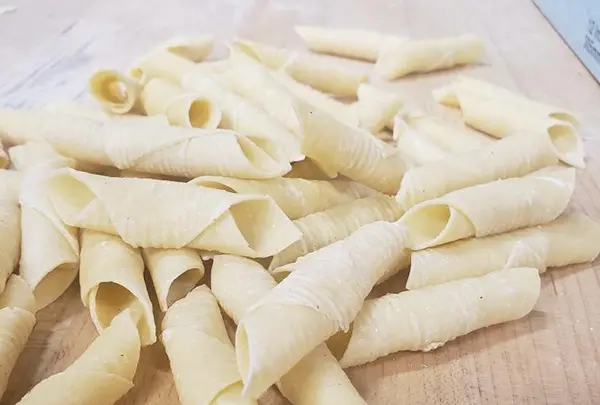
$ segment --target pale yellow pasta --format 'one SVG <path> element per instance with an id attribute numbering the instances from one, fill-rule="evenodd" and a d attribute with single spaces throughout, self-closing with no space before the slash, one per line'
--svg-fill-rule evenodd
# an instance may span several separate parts
<path id="1" fill-rule="evenodd" d="M 219 189 L 240 194 L 258 194 L 270 196 L 290 219 L 295 219 L 364 197 L 373 196 L 379 193 L 358 183 L 344 180 L 320 181 L 282 178 L 265 180 L 245 180 L 212 176 L 204 176 L 191 180 L 190 183 L 211 188 Z"/>
<path id="2" fill-rule="evenodd" d="M 3 169 L 7 167 L 9 163 L 9 157 L 7 154 L 1 141 L 0 142 L 0 169 Z"/>
<path id="3" fill-rule="evenodd" d="M 237 367 L 234 349 L 228 336 L 215 298 L 206 286 L 200 286 L 188 293 L 186 297 L 173 304 L 166 313 L 162 323 L 161 339 L 169 359 L 181 405 L 257 405 L 256 401 L 242 396 L 242 382 Z"/>
<path id="4" fill-rule="evenodd" d="M 194 37 L 190 36 L 180 36 L 174 37 L 168 40 L 161 45 L 158 46 L 158 49 L 162 49 L 171 53 L 189 60 L 193 62 L 199 62 L 208 57 L 212 50 L 214 41 L 214 35 L 206 34 L 204 35 L 199 35 Z"/>
<path id="5" fill-rule="evenodd" d="M 378 221 L 395 221 L 400 218 L 403 212 L 393 197 L 381 196 L 360 199 L 300 218 L 293 222 L 303 234 L 302 238 L 274 256 L 269 265 L 269 271 L 294 262 L 299 258 L 347 237 L 364 225 Z"/>
<path id="6" fill-rule="evenodd" d="M 169 81 L 174 84 L 180 85 L 182 77 L 195 71 L 199 65 L 185 58 L 175 54 L 165 49 L 158 49 L 144 56 L 136 61 L 133 66 L 129 69 L 128 74 L 137 80 L 142 83 L 146 83 L 153 78 L 162 78 Z"/>
<path id="7" fill-rule="evenodd" d="M 445 150 L 424 134 L 420 132 L 407 127 L 404 121 L 399 117 L 395 117 L 394 122 L 393 137 L 396 143 L 396 147 L 409 163 L 413 166 L 421 166 L 445 159 L 451 156 L 449 152 Z"/>
<path id="8" fill-rule="evenodd" d="M 45 105 L 43 108 L 44 110 L 62 114 L 79 116 L 89 118 L 91 119 L 104 120 L 121 116 L 129 116 L 129 114 L 119 115 L 110 115 L 104 110 L 91 106 L 79 103 L 71 102 L 59 102 Z"/>
<path id="9" fill-rule="evenodd" d="M 342 366 L 347 367 L 366 363 L 388 354 L 403 350 L 422 351 L 429 351 L 437 348 L 449 341 L 478 329 L 524 317 L 534 308 L 540 293 L 540 278 L 536 268 L 511 268 L 490 273 L 481 277 L 465 279 L 417 290 L 387 295 L 377 299 L 367 300 L 355 319 L 348 347 L 339 362 Z"/>
<path id="10" fill-rule="evenodd" d="M 387 92 L 367 83 L 360 84 L 357 94 L 358 100 L 354 107 L 358 115 L 360 123 L 360 127 L 372 133 L 376 133 L 383 129 L 394 117 L 399 111 L 403 104 L 403 101 L 398 94 Z"/>
<path id="11" fill-rule="evenodd" d="M 188 248 L 174 249 L 167 249 L 145 248 L 142 252 L 145 264 L 150 274 L 161 310 L 166 311 L 173 303 L 182 298 L 198 284 L 204 275 L 204 265 L 197 251 Z"/>
<path id="12" fill-rule="evenodd" d="M 406 286 L 409 290 L 459 279 L 478 276 L 507 267 L 528 265 L 530 267 L 536 267 L 543 273 L 547 267 L 555 267 L 593 261 L 600 252 L 600 246 L 597 242 L 600 237 L 600 224 L 583 214 L 577 213 L 567 213 L 544 225 L 481 238 L 470 239 L 413 253 L 410 273 Z"/>
<path id="13" fill-rule="evenodd" d="M 36 321 L 35 316 L 35 300 L 30 290 L 25 281 L 18 276 L 14 274 L 9 277 L 5 290 L 0 295 L 0 358 L 2 362 L 0 369 L 0 397 L 2 396 L 6 388 L 11 373 L 17 361 L 18 357 L 23 350 Z"/>
<path id="14" fill-rule="evenodd" d="M 452 192 L 442 197 L 415 205 L 398 222 L 407 227 L 410 235 L 410 246 L 414 251 L 474 236 L 479 237 L 500 233 L 524 227 L 539 225 L 557 218 L 566 208 L 575 187 L 575 171 L 571 168 L 552 166 L 535 172 L 521 178 L 512 178 L 474 186 Z"/>
<path id="15" fill-rule="evenodd" d="M 20 221 L 21 211 L 19 205 L 19 195 L 21 184 L 21 174 L 17 172 L 0 169 L 0 293 L 4 290 L 5 284 L 8 278 L 15 268 L 19 259 L 21 234 Z"/>
<path id="16" fill-rule="evenodd" d="M 322 58 L 301 52 L 292 52 L 257 42 L 246 40 L 238 39 L 233 42 L 233 49 L 244 53 L 272 70 L 281 70 L 289 75 L 295 80 L 319 90 L 340 97 L 352 96 L 356 95 L 359 85 L 367 80 L 367 75 L 326 61 Z"/>
<path id="17" fill-rule="evenodd" d="M 355 29 L 334 29 L 315 26 L 295 26 L 295 30 L 300 37 L 304 40 L 309 48 L 314 52 L 330 54 L 345 57 L 370 61 L 375 62 L 383 45 L 389 41 L 401 41 L 405 38 L 387 35 L 372 31 Z"/>
<path id="18" fill-rule="evenodd" d="M 397 197 L 399 204 L 406 210 L 421 202 L 442 196 L 450 192 L 464 188 L 497 180 L 522 176 L 547 166 L 555 165 L 559 162 L 548 136 L 542 135 L 531 135 L 520 137 L 512 137 L 498 141 L 480 149 L 458 154 L 409 170 L 403 178 Z"/>
<path id="19" fill-rule="evenodd" d="M 294 405 L 328 405 L 334 403 L 339 403 L 351 405 L 365 403 L 342 370 L 334 356 L 330 353 L 325 344 L 321 344 L 314 350 L 300 361 L 285 375 L 280 379 L 277 385 L 282 394 Z M 211 282 L 212 290 L 220 304 L 228 315 L 237 323 L 251 307 L 270 292 L 276 285 L 274 279 L 257 263 L 249 259 L 226 255 L 215 256 L 211 273 Z"/>
<path id="20" fill-rule="evenodd" d="M 369 133 L 361 129 L 349 127 L 326 113 L 299 101 L 296 106 L 301 124 L 304 143 L 303 147 L 306 155 L 322 166 L 334 173 L 338 172 L 351 179 L 384 193 L 393 194 L 397 192 L 406 166 L 398 150 L 374 137 Z"/>
<path id="21" fill-rule="evenodd" d="M 309 158 L 305 158 L 304 160 L 297 162 L 292 163 L 292 170 L 285 175 L 284 178 L 298 178 L 310 180 L 328 180 L 336 177 L 338 172 L 329 173 L 324 170 L 315 162 Z"/>
<path id="22" fill-rule="evenodd" d="M 76 160 L 69 158 L 60 155 L 47 143 L 39 141 L 28 142 L 28 143 L 11 147 L 9 151 L 13 168 L 19 171 L 27 171 L 31 169 L 42 167 L 45 169 L 49 169 L 65 167 L 76 167 Z"/>
<path id="23" fill-rule="evenodd" d="M 471 79 L 466 79 L 434 91 L 434 97 L 443 103 L 460 107 L 465 123 L 476 129 L 498 138 L 529 133 L 540 133 L 549 135 L 557 154 L 563 162 L 578 168 L 585 168 L 583 145 L 574 125 L 576 121 L 573 115 L 563 110 L 541 104 L 509 92 L 499 87 Z"/>
<path id="24" fill-rule="evenodd" d="M 134 320 L 130 312 L 126 311 L 117 316 L 112 322 L 88 348 L 82 355 L 63 371 L 43 380 L 21 399 L 18 405 L 37 405 L 41 404 L 56 405 L 75 405 L 79 404 L 96 405 L 112 405 L 127 393 L 133 386 L 132 381 L 138 365 L 140 350 L 140 341 Z"/>
<path id="25" fill-rule="evenodd" d="M 347 238 L 301 258 L 294 265 L 291 274 L 249 310 L 238 325 L 236 336 L 236 351 L 238 366 L 244 382 L 244 393 L 257 398 L 272 384 L 278 380 L 302 359 L 339 330 L 347 330 L 369 292 L 379 279 L 404 258 L 405 230 L 394 223 L 376 222 L 364 226 Z"/>
<path id="26" fill-rule="evenodd" d="M 301 140 L 287 129 L 284 125 L 264 110 L 233 91 L 215 77 L 205 75 L 193 74 L 182 78 L 182 84 L 184 88 L 190 89 L 210 99 L 220 108 L 222 115 L 220 127 L 233 130 L 252 139 L 261 138 L 271 141 L 280 147 L 290 161 L 297 161 L 304 158 L 301 149 Z"/>
<path id="27" fill-rule="evenodd" d="M 449 68 L 461 65 L 474 64 L 479 62 L 484 52 L 485 45 L 480 37 L 473 35 L 463 35 L 455 37 L 436 39 L 408 41 L 389 41 L 384 44 L 378 56 L 375 69 L 378 73 L 390 80 L 416 72 L 427 72 Z"/>
<path id="28" fill-rule="evenodd" d="M 145 114 L 153 116 L 158 115 L 162 115 L 166 116 L 170 124 L 183 127 L 213 129 L 217 128 L 221 120 L 221 112 L 217 105 L 211 100 L 198 94 L 190 93 L 164 79 L 158 78 L 154 78 L 149 80 L 142 90 L 140 98 Z"/>
<path id="29" fill-rule="evenodd" d="M 120 73 L 114 70 L 98 70 L 92 74 L 89 80 L 89 88 L 93 97 L 100 102 L 103 108 L 109 112 L 115 114 L 125 114 L 131 112 L 140 112 L 140 94 L 142 89 L 141 84 L 135 80 Z"/>
<path id="30" fill-rule="evenodd" d="M 165 126 L 149 125 L 140 120 L 110 120 L 105 122 L 86 118 L 52 113 L 40 110 L 34 111 L 7 109 L 0 109 L 0 138 L 14 144 L 21 144 L 31 141 L 47 141 L 58 154 L 82 162 L 142 172 L 187 177 L 196 177 L 200 175 L 221 175 L 246 178 L 270 178 L 277 177 L 289 171 L 291 167 L 288 162 L 271 156 L 267 151 L 249 139 L 231 131 L 221 130 L 208 130 Z"/>
<path id="31" fill-rule="evenodd" d="M 240 195 L 189 184 L 149 179 L 105 177 L 66 169 L 54 172 L 49 180 L 49 197 L 62 221 L 72 226 L 120 235 L 128 244 L 136 247 L 177 248 L 187 247 L 257 257 L 265 257 L 275 254 L 300 238 L 301 233 L 269 197 L 254 195 Z"/>

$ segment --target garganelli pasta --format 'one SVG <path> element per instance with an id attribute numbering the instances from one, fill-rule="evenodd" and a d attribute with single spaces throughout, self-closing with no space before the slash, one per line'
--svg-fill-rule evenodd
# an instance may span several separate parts
<path id="1" fill-rule="evenodd" d="M 451 153 L 445 150 L 426 135 L 418 131 L 406 127 L 404 120 L 400 117 L 396 116 L 394 119 L 393 136 L 397 148 L 403 156 L 412 167 L 425 165 L 451 157 Z"/>
<path id="2" fill-rule="evenodd" d="M 1 141 L 0 142 L 0 169 L 3 169 L 8 166 L 9 162 L 9 157 L 4 149 L 4 147 Z"/>
<path id="3" fill-rule="evenodd" d="M 22 175 L 17 172 L 0 169 L 0 293 L 4 290 L 5 284 L 10 275 L 15 268 L 19 260 L 21 234 L 20 223 L 21 211 L 19 205 L 19 194 L 21 186 Z"/>
<path id="4" fill-rule="evenodd" d="M 76 160 L 59 155 L 49 144 L 41 141 L 33 141 L 24 144 L 11 147 L 9 151 L 13 168 L 19 171 L 27 171 L 31 169 L 42 167 L 47 170 L 56 168 L 69 167 L 75 168 L 76 164 Z"/>
<path id="5" fill-rule="evenodd" d="M 325 344 L 321 344 L 314 350 L 300 361 L 286 374 L 277 382 L 277 386 L 284 396 L 294 405 L 328 405 L 334 403 L 341 403 L 351 405 L 366 405 L 365 401 L 362 399 Z M 249 259 L 227 255 L 219 255 L 214 258 L 213 266 L 211 272 L 211 282 L 212 290 L 224 311 L 237 323 L 251 307 L 270 292 L 277 284 L 273 278 L 257 263 Z"/>
<path id="6" fill-rule="evenodd" d="M 161 78 L 167 80 L 176 85 L 180 85 L 182 77 L 195 71 L 199 65 L 183 57 L 177 55 L 165 49 L 158 49 L 144 56 L 135 62 L 133 66 L 129 69 L 129 74 L 141 83 L 145 83 L 154 78 Z"/>
<path id="7" fill-rule="evenodd" d="M 208 57 L 212 50 L 214 41 L 214 35 L 206 34 L 193 37 L 189 36 L 178 36 L 170 39 L 158 46 L 158 49 L 162 49 L 193 62 L 199 62 Z"/>
<path id="8" fill-rule="evenodd" d="M 131 112 L 140 112 L 140 95 L 142 88 L 141 84 L 132 78 L 126 76 L 114 70 L 98 70 L 89 78 L 89 88 L 91 93 L 101 104 L 104 109 L 109 112 L 115 114 L 125 114 Z"/>
<path id="9" fill-rule="evenodd" d="M 393 121 L 394 116 L 398 113 L 404 102 L 397 94 L 387 92 L 367 83 L 362 83 L 359 88 L 357 95 L 358 100 L 354 107 L 359 117 L 360 127 L 372 133 L 376 133 L 384 128 L 389 122 Z"/>

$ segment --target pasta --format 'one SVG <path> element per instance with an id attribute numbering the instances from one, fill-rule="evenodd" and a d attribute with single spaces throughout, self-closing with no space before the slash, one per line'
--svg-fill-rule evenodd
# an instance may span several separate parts
<path id="1" fill-rule="evenodd" d="M 170 39 L 157 48 L 160 49 L 165 50 L 173 54 L 194 62 L 199 62 L 208 57 L 212 50 L 214 41 L 213 35 L 207 35 L 201 35 L 194 37 L 179 36 Z"/>
<path id="2" fill-rule="evenodd" d="M 378 221 L 397 221 L 403 212 L 392 197 L 380 196 L 360 199 L 297 219 L 294 223 L 303 235 L 301 239 L 275 255 L 268 266 L 270 271 L 294 262 L 299 258 L 347 237 L 364 225 Z"/>
<path id="3" fill-rule="evenodd" d="M 197 251 L 188 248 L 174 249 L 167 249 L 145 248 L 142 252 L 145 264 L 151 276 L 156 293 L 159 305 L 162 311 L 166 311 L 174 302 L 186 296 L 204 276 L 204 265 Z"/>
<path id="4" fill-rule="evenodd" d="M 322 166 L 334 173 L 338 172 L 354 180 L 383 193 L 392 194 L 397 192 L 405 169 L 405 163 L 397 150 L 374 137 L 369 133 L 361 129 L 348 127 L 327 114 L 302 102 L 298 101 L 296 106 L 301 124 L 304 143 L 303 148 L 306 155 Z"/>
<path id="5" fill-rule="evenodd" d="M 464 188 L 497 180 L 522 176 L 545 167 L 557 164 L 558 160 L 548 136 L 540 136 L 532 135 L 520 137 L 512 137 L 495 142 L 481 149 L 455 155 L 408 171 L 403 178 L 397 197 L 399 203 L 406 210 L 421 202 L 442 196 L 450 192 Z"/>
<path id="6" fill-rule="evenodd" d="M 176 85 L 180 85 L 182 77 L 195 71 L 199 65 L 185 58 L 175 54 L 165 49 L 158 49 L 143 57 L 135 62 L 133 67 L 130 68 L 128 74 L 137 80 L 142 83 L 146 83 L 153 78 L 161 78 L 167 80 Z"/>
<path id="7" fill-rule="evenodd" d="M 116 114 L 125 114 L 131 112 L 137 112 L 141 111 L 139 100 L 141 89 L 141 85 L 133 79 L 125 76 L 117 71 L 111 70 L 98 70 L 89 78 L 89 88 L 92 96 L 98 100 L 106 111 Z"/>
<path id="8" fill-rule="evenodd" d="M 219 189 L 240 194 L 258 194 L 270 196 L 275 202 L 290 219 L 295 219 L 361 198 L 376 195 L 376 192 L 358 183 L 343 180 L 323 181 L 315 181 L 300 179 L 292 179 L 282 178 L 266 180 L 243 180 L 223 177 L 209 176 L 203 176 L 190 181 L 191 183 L 205 187 Z"/>
<path id="9" fill-rule="evenodd" d="M 304 160 L 297 162 L 292 163 L 292 170 L 285 175 L 284 178 L 298 178 L 310 180 L 329 180 L 337 176 L 337 172 L 330 173 L 325 169 L 320 168 L 318 164 L 309 158 L 305 158 Z"/>
<path id="10" fill-rule="evenodd" d="M 40 404 L 57 405 L 74 405 L 78 404 L 97 405 L 113 405 L 133 387 L 132 381 L 138 365 L 140 350 L 140 341 L 134 320 L 129 312 L 124 312 L 117 316 L 112 322 L 88 348 L 84 353 L 65 370 L 46 379 L 37 384 L 31 391 L 22 398 L 18 405 L 36 405 Z"/>
<path id="11" fill-rule="evenodd" d="M 216 103 L 222 112 L 221 127 L 231 129 L 252 139 L 259 138 L 270 140 L 282 149 L 289 161 L 298 161 L 304 158 L 301 148 L 301 140 L 267 112 L 231 90 L 215 78 L 204 75 L 193 74 L 187 76 L 182 79 L 183 86 L 201 94 Z"/>
<path id="12" fill-rule="evenodd" d="M 549 135 L 557 154 L 562 161 L 577 168 L 585 168 L 583 146 L 574 125 L 576 121 L 573 115 L 563 110 L 541 104 L 509 92 L 505 89 L 472 79 L 466 79 L 434 91 L 434 97 L 442 103 L 453 106 L 457 106 L 461 109 L 465 123 L 472 127 L 495 137 L 500 138 L 517 134 L 536 133 L 541 133 Z"/>
<path id="13" fill-rule="evenodd" d="M 165 347 L 172 369 L 178 394 L 182 405 L 237 404 L 257 405 L 256 401 L 242 396 L 242 385 L 236 362 L 235 353 L 228 336 L 215 298 L 206 286 L 196 288 L 169 308 L 162 323 L 161 341 Z"/>
<path id="14" fill-rule="evenodd" d="M 328 405 L 333 403 L 354 404 L 364 405 L 365 401 L 359 395 L 325 344 L 321 344 L 314 350 L 300 361 L 285 375 L 277 383 L 278 388 L 293 405 Z M 229 316 L 237 323 L 251 307 L 276 286 L 274 279 L 257 263 L 248 259 L 227 255 L 215 256 L 211 273 L 211 285 L 216 298 Z"/>
<path id="15" fill-rule="evenodd" d="M 7 167 L 9 163 L 9 156 L 7 155 L 3 145 L 1 141 L 0 142 L 0 169 L 3 169 Z"/>
<path id="16" fill-rule="evenodd" d="M 28 143 L 11 147 L 9 151 L 13 168 L 19 171 L 27 171 L 42 166 L 46 169 L 51 169 L 65 167 L 75 167 L 77 162 L 73 159 L 64 157 L 55 152 L 50 145 L 44 142 L 33 141 Z"/>
<path id="17" fill-rule="evenodd" d="M 346 350 L 340 360 L 340 364 L 345 367 L 366 363 L 391 353 L 403 350 L 428 351 L 435 349 L 456 338 L 481 328 L 522 318 L 531 312 L 540 294 L 540 278 L 536 269 L 530 268 L 512 268 L 490 273 L 481 277 L 461 280 L 417 290 L 387 295 L 377 299 L 367 300 L 354 321 L 352 334 Z"/>
<path id="18" fill-rule="evenodd" d="M 144 111 L 149 115 L 162 115 L 166 116 L 170 124 L 190 128 L 195 128 L 216 129 L 221 121 L 221 110 L 209 99 L 196 94 L 186 92 L 164 79 L 159 78 L 155 78 L 148 81 L 141 93 L 141 101 Z"/>
<path id="19" fill-rule="evenodd" d="M 367 80 L 367 75 L 333 64 L 324 62 L 321 58 L 300 52 L 291 52 L 267 45 L 251 41 L 238 39 L 233 42 L 234 50 L 241 52 L 254 59 L 272 70 L 281 70 L 297 81 L 310 86 L 321 91 L 341 97 L 356 95 L 360 84 Z"/>
<path id="20" fill-rule="evenodd" d="M 136 178 L 113 178 L 78 172 L 71 169 L 63 169 L 53 173 L 49 180 L 49 197 L 62 221 L 69 225 L 105 232 L 121 236 L 125 242 L 135 247 L 176 248 L 187 247 L 257 257 L 266 257 L 278 252 L 297 240 L 302 234 L 269 197 L 240 195 L 184 183 Z"/>
<path id="21" fill-rule="evenodd" d="M 378 280 L 403 260 L 404 255 L 405 233 L 403 228 L 389 222 L 377 222 L 366 225 L 345 239 L 299 259 L 293 266 L 294 271 L 246 313 L 238 326 L 236 337 L 236 353 L 238 366 L 244 382 L 244 393 L 252 397 L 257 397 L 292 368 L 298 362 L 339 330 L 347 330 L 369 292 Z"/>
<path id="22" fill-rule="evenodd" d="M 396 140 L 396 147 L 407 161 L 413 166 L 421 166 L 445 159 L 449 158 L 451 154 L 425 135 L 418 131 L 406 127 L 405 122 L 397 116 L 394 120 L 393 138 Z"/>
<path id="23" fill-rule="evenodd" d="M 359 117 L 360 126 L 368 132 L 375 133 L 383 129 L 394 117 L 399 111 L 403 104 L 403 100 L 398 95 L 381 90 L 376 87 L 366 83 L 360 85 L 357 93 L 358 101 L 354 106 Z"/>
<path id="24" fill-rule="evenodd" d="M 427 72 L 449 68 L 460 65 L 474 64 L 480 61 L 484 51 L 485 45 L 481 39 L 474 35 L 464 35 L 456 37 L 415 41 L 388 41 L 381 49 L 375 65 L 375 70 L 386 78 L 390 80 L 416 72 Z"/>
<path id="25" fill-rule="evenodd" d="M 455 191 L 437 199 L 426 201 L 414 206 L 398 221 L 409 229 L 411 249 L 418 250 L 473 236 L 480 237 L 500 233 L 519 228 L 543 224 L 557 218 L 565 209 L 573 192 L 575 184 L 575 169 L 553 166 L 532 173 L 522 178 L 500 180 Z"/>
<path id="26" fill-rule="evenodd" d="M 430 285 L 439 284 L 459 279 L 480 276 L 503 268 L 525 265 L 538 268 L 543 273 L 547 267 L 555 267 L 593 261 L 600 252 L 600 247 L 596 242 L 600 236 L 600 225 L 582 213 L 568 213 L 542 226 L 524 229 L 487 237 L 470 239 L 413 253 L 410 274 L 406 285 L 407 289 L 417 289 Z"/>
<path id="27" fill-rule="evenodd" d="M 405 38 L 391 36 L 372 31 L 353 29 L 332 29 L 315 26 L 296 26 L 295 30 L 299 36 L 303 39 L 311 50 L 315 52 L 322 53 L 331 54 L 344 57 L 359 59 L 375 62 L 379 55 L 380 50 L 387 41 L 401 41 Z"/>
<path id="28" fill-rule="evenodd" d="M 44 111 L 31 111 L 7 109 L 0 109 L 0 135 L 13 144 L 19 144 L 42 140 L 48 142 L 59 154 L 82 162 L 142 172 L 187 177 L 196 177 L 202 175 L 222 175 L 246 178 L 270 178 L 280 176 L 291 169 L 288 162 L 275 159 L 251 140 L 233 132 L 222 130 L 208 130 L 155 126 L 136 121 L 113 120 L 105 122 L 78 117 L 51 113 Z"/>
<path id="29" fill-rule="evenodd" d="M 25 281 L 18 276 L 13 274 L 9 278 L 4 291 L 0 295 L 0 359 L 2 359 L 2 367 L 0 367 L 0 398 L 6 389 L 10 375 L 17 361 L 18 357 L 24 348 L 35 323 L 35 310 L 36 306 L 34 298 Z"/>
<path id="30" fill-rule="evenodd" d="M 21 185 L 21 174 L 16 172 L 0 169 L 0 293 L 4 290 L 6 281 L 17 265 L 19 258 L 19 248 L 21 236 L 20 223 L 20 210 L 18 198 Z"/>

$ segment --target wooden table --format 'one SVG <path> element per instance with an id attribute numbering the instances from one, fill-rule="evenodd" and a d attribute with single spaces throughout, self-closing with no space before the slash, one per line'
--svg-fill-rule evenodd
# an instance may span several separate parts
<path id="1" fill-rule="evenodd" d="M 589 167 L 579 174 L 578 187 L 572 205 L 599 220 L 600 216 L 600 137 L 600 88 L 529 0 L 480 1 L 476 0 L 363 0 L 359 1 L 289 0 L 164 0 L 87 0 L 0 0 L 1 5 L 17 5 L 16 12 L 0 16 L 0 104 L 18 107 L 33 107 L 56 101 L 87 98 L 87 77 L 95 67 L 122 68 L 161 41 L 178 34 L 213 32 L 221 42 L 216 55 L 225 55 L 224 43 L 235 35 L 293 48 L 302 45 L 291 29 L 295 23 L 307 23 L 380 30 L 420 38 L 474 32 L 487 39 L 488 51 L 484 65 L 407 78 L 385 86 L 401 93 L 430 112 L 458 120 L 458 114 L 433 104 L 429 90 L 459 74 L 471 74 L 514 88 L 534 98 L 571 109 L 581 116 Z M 353 383 L 371 405 L 423 404 L 600 404 L 600 266 L 583 265 L 553 270 L 543 276 L 543 292 L 534 312 L 523 320 L 471 333 L 431 353 L 399 353 L 348 371 Z M 82 353 L 96 334 L 87 312 L 81 305 L 76 282 L 63 298 L 38 314 L 38 323 L 15 370 L 1 405 L 14 404 L 35 382 L 65 368 Z M 178 404 L 165 353 L 158 344 L 143 350 L 134 388 L 119 404 Z M 272 405 L 286 403 L 272 391 L 260 403 Z M 372 65 L 362 64 L 361 69 L 370 69 Z"/>

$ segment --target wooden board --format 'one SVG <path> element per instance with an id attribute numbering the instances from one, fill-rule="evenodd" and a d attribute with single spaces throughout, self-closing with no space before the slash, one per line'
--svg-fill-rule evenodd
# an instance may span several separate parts
<path id="1" fill-rule="evenodd" d="M 48 102 L 87 98 L 86 80 L 95 67 L 125 68 L 132 60 L 173 35 L 212 32 L 219 37 L 218 55 L 225 55 L 224 42 L 236 35 L 295 48 L 302 45 L 291 29 L 297 23 L 373 29 L 420 38 L 474 32 L 485 38 L 489 47 L 484 65 L 406 78 L 391 84 L 375 81 L 402 94 L 430 112 L 457 120 L 459 114 L 434 104 L 429 90 L 462 73 L 495 81 L 540 100 L 571 109 L 581 115 L 589 168 L 580 173 L 573 206 L 600 220 L 600 88 L 529 0 L 480 1 L 476 0 L 333 0 L 226 0 L 131 0 L 127 1 L 109 0 L 14 0 L 18 11 L 0 16 L 0 104 L 18 107 L 41 106 Z M 600 404 L 600 267 L 596 264 L 553 270 L 543 276 L 543 292 L 535 311 L 524 320 L 475 332 L 431 353 L 397 353 L 370 364 L 348 370 L 350 377 L 366 400 L 372 405 L 425 404 Z M 73 285 L 63 298 L 38 314 L 38 323 L 17 366 L 1 405 L 13 405 L 35 382 L 65 368 L 84 351 L 96 334 L 78 295 L 78 285 Z M 179 404 L 164 351 L 159 344 L 143 350 L 134 388 L 119 404 Z M 276 392 L 270 392 L 260 403 L 264 405 L 286 404 Z M 362 69 L 369 70 L 372 65 L 355 63 Z"/>

